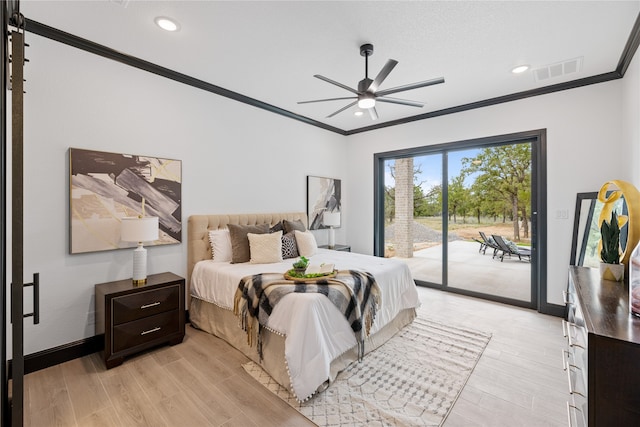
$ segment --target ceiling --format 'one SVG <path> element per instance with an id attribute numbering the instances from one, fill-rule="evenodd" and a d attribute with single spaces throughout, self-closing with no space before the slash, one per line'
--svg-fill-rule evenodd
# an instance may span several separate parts
<path id="1" fill-rule="evenodd" d="M 481 101 L 609 73 L 617 69 L 640 10 L 640 1 L 351 1 L 138 1 L 134 0 L 44 1 L 21 0 L 19 9 L 26 18 L 223 88 L 347 132 Z M 425 103 L 421 108 L 377 102 L 379 117 L 374 123 L 367 113 L 357 118 L 353 107 L 331 118 L 326 117 L 351 101 L 337 101 L 309 104 L 297 104 L 305 100 L 351 96 L 350 92 L 312 76 L 319 74 L 354 88 L 364 76 L 364 60 L 358 48 L 365 43 L 374 44 L 374 52 L 369 61 L 369 77 L 374 78 L 389 58 L 399 62 L 380 87 L 384 89 L 444 76 L 445 83 L 398 93 L 391 96 Z M 576 59 L 580 66 L 577 71 L 540 80 L 536 70 Z M 158 16 L 167 16 L 179 21 L 180 31 L 170 33 L 159 29 L 153 21 Z M 517 75 L 510 72 L 513 66 L 530 64 L 531 70 Z"/>

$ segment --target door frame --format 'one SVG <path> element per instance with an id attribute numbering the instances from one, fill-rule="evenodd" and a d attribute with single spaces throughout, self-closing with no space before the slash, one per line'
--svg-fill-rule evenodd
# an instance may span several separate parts
<path id="1" fill-rule="evenodd" d="M 403 149 L 374 154 L 374 256 L 384 256 L 384 162 L 389 159 L 404 158 L 443 152 L 443 172 L 446 173 L 446 153 L 449 151 L 530 142 L 531 146 L 532 165 L 531 172 L 531 229 L 532 243 L 531 302 L 521 301 L 459 289 L 452 289 L 442 285 L 431 286 L 446 291 L 487 299 L 518 306 L 536 309 L 540 313 L 556 315 L 555 306 L 548 303 L 547 298 L 547 170 L 546 128 L 527 131 L 444 143 Z M 443 244 L 444 253 L 443 266 L 446 259 L 446 238 Z M 446 197 L 446 185 L 443 185 L 443 197 Z M 442 282 L 446 284 L 446 267 Z M 443 207 L 443 215 L 447 215 L 446 207 Z M 420 286 L 426 283 L 417 282 Z"/>

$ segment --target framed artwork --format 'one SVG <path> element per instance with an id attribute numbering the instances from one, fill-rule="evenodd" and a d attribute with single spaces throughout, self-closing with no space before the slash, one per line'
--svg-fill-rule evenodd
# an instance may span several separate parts
<path id="1" fill-rule="evenodd" d="M 154 242 L 145 243 L 145 246 L 163 245 L 180 243 L 182 239 L 181 194 L 181 161 L 170 159 L 69 148 L 70 188 L 69 198 L 70 206 L 69 215 L 70 225 L 69 252 L 73 254 L 110 250 L 135 246 L 135 243 L 120 242 L 120 229 L 121 217 L 141 216 L 159 217 L 159 239 Z"/>
<path id="2" fill-rule="evenodd" d="M 325 212 L 338 214 L 338 220 L 341 209 L 341 180 L 338 179 L 312 176 L 307 176 L 307 202 L 308 228 L 312 230 L 329 228 L 329 226 L 324 224 L 323 217 Z M 333 225 L 334 229 L 337 226 Z"/>

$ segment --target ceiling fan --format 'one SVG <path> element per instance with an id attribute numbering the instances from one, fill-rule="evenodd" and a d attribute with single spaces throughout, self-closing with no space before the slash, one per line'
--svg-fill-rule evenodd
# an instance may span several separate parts
<path id="1" fill-rule="evenodd" d="M 377 90 L 398 62 L 390 58 L 377 76 L 372 80 L 368 78 L 368 57 L 373 54 L 373 44 L 363 44 L 360 48 L 360 54 L 365 57 L 365 78 L 359 82 L 357 90 L 333 80 L 318 74 L 313 76 L 317 78 L 342 88 L 355 94 L 357 96 L 322 99 L 297 102 L 302 104 L 341 100 L 356 99 L 354 101 L 331 114 L 326 118 L 330 118 L 357 104 L 359 108 L 368 110 L 370 115 L 373 120 L 377 120 L 378 116 L 375 106 L 377 101 L 416 107 L 420 108 L 425 105 L 419 102 L 389 97 L 387 95 L 418 88 L 437 84 L 444 83 L 444 78 L 442 77 L 383 90 Z"/>

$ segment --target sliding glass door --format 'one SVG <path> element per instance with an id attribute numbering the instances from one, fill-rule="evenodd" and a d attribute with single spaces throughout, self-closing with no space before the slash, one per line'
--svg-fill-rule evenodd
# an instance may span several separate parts
<path id="1" fill-rule="evenodd" d="M 538 214 L 540 202 L 538 184 L 540 148 L 539 137 L 519 134 L 376 154 L 376 255 L 397 258 L 408 264 L 417 284 L 527 307 L 538 307 L 541 263 L 537 234 L 539 227 Z"/>
<path id="2" fill-rule="evenodd" d="M 530 234 L 531 196 L 531 142 L 459 150 L 448 152 L 448 195 L 447 199 L 448 225 L 447 265 L 448 277 L 447 286 L 451 288 L 529 303 L 531 299 L 531 238 Z M 508 249 L 496 249 L 500 239 L 507 244 Z"/>

